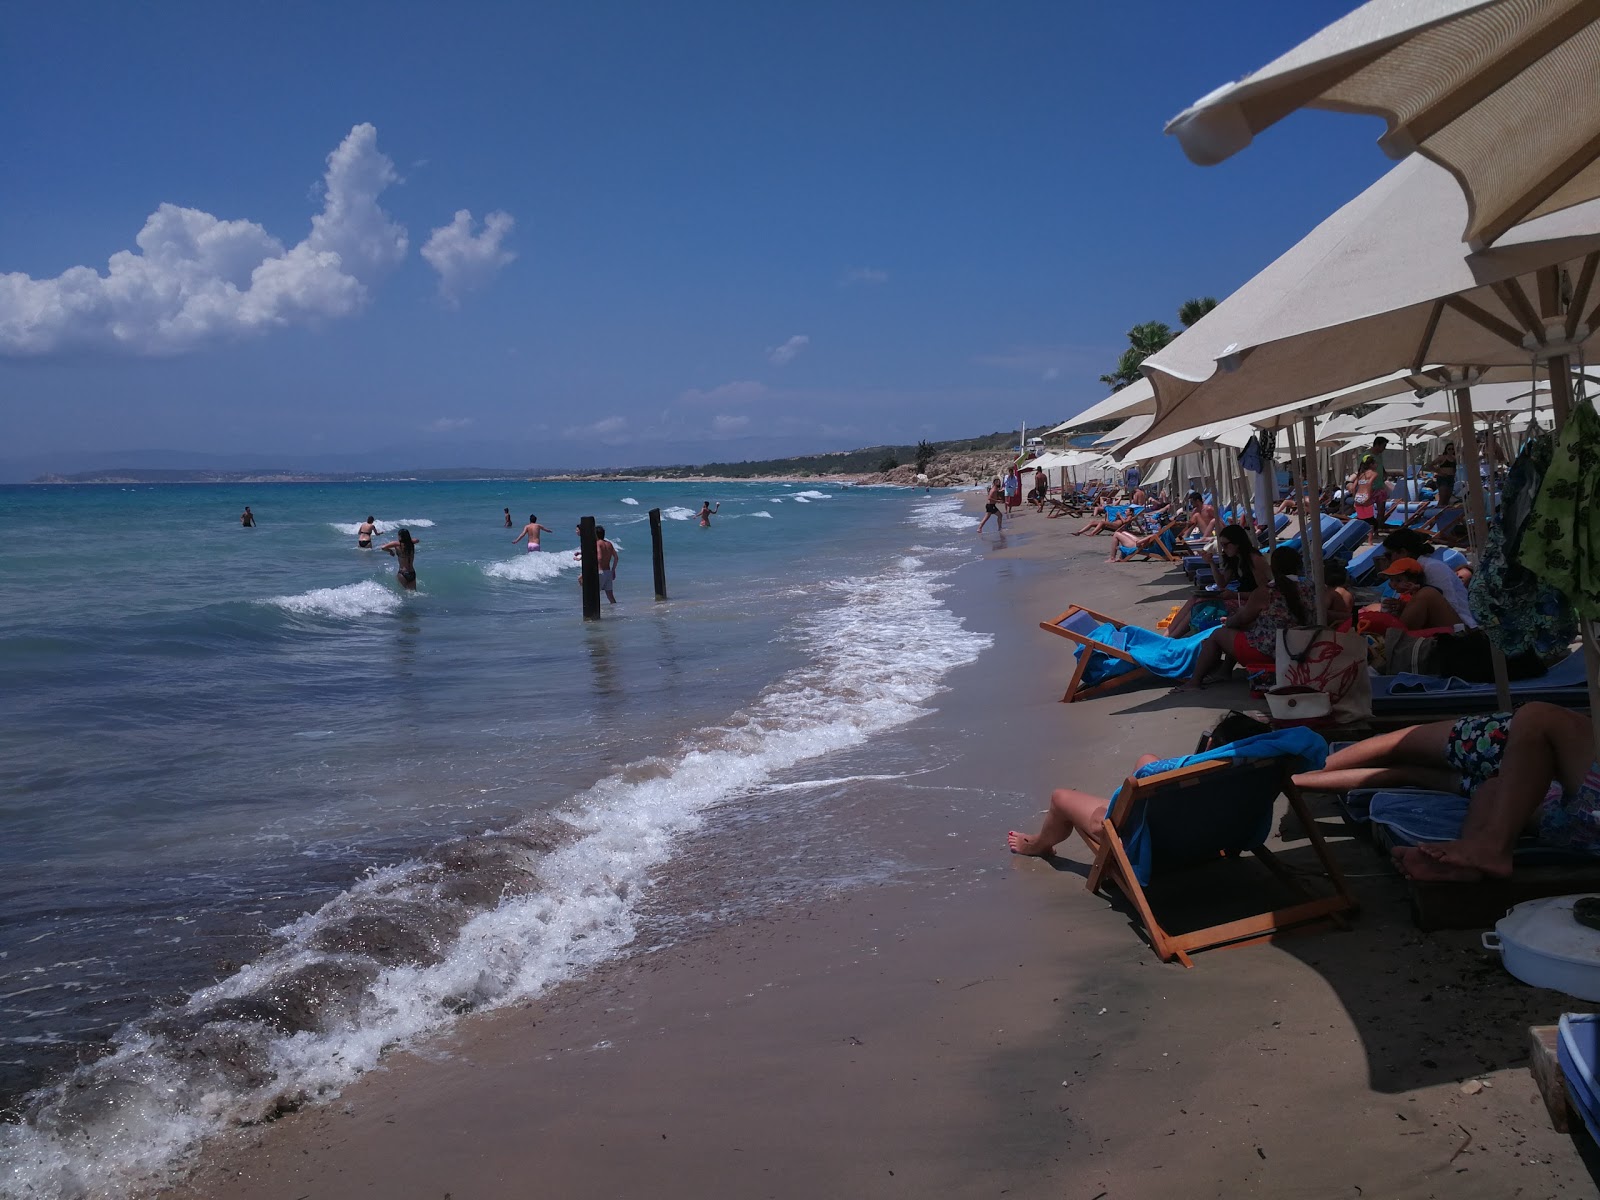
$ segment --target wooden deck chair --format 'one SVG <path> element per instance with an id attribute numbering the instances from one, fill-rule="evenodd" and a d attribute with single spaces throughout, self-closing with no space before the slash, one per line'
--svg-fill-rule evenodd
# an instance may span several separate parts
<path id="1" fill-rule="evenodd" d="M 1178 562 L 1177 539 L 1179 533 L 1191 523 L 1186 518 L 1171 522 L 1152 533 L 1139 537 L 1135 546 L 1118 555 L 1117 562 L 1126 561 L 1137 556 L 1146 561 L 1155 556 L 1169 562 Z"/>
<path id="2" fill-rule="evenodd" d="M 1092 635 L 1098 627 L 1109 624 L 1121 629 L 1126 623 L 1076 604 L 1051 620 L 1039 622 L 1041 628 L 1064 637 L 1083 648 L 1077 653 L 1075 669 L 1061 701 L 1067 703 L 1091 697 L 1124 685 L 1128 682 L 1149 676 L 1149 672 L 1124 650 L 1096 639 Z M 1100 652 L 1130 665 L 1130 670 L 1086 687 L 1081 684 L 1091 661 L 1091 652 Z"/>
<path id="3" fill-rule="evenodd" d="M 1190 952 L 1268 940 L 1293 927 L 1326 920 L 1343 925 L 1343 915 L 1359 908 L 1290 775 L 1292 758 L 1268 757 L 1197 763 L 1137 779 L 1127 778 L 1102 826 L 1101 841 L 1085 887 L 1092 892 L 1112 882 L 1133 905 L 1157 955 L 1192 967 Z M 1170 935 L 1154 915 L 1129 853 L 1129 841 L 1136 831 L 1150 840 L 1149 877 L 1163 876 L 1250 851 L 1286 886 L 1305 898 L 1300 902 L 1186 933 Z M 1315 896 L 1262 845 L 1278 794 L 1285 794 L 1335 892 L 1330 896 Z"/>

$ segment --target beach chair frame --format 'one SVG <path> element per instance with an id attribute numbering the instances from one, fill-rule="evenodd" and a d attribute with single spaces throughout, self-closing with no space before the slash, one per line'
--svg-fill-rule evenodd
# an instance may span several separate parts
<path id="1" fill-rule="evenodd" d="M 1190 954 L 1205 949 L 1240 946 L 1273 939 L 1286 932 L 1317 923 L 1330 922 L 1345 927 L 1344 915 L 1356 912 L 1359 907 L 1291 776 L 1290 759 L 1279 759 L 1280 789 L 1304 830 L 1335 894 L 1317 897 L 1263 845 L 1248 848 L 1282 883 L 1306 898 L 1302 902 L 1180 934 L 1168 934 L 1155 915 L 1127 854 L 1123 835 L 1139 813 L 1155 803 L 1184 801 L 1183 792 L 1204 781 L 1215 784 L 1217 774 L 1260 765 L 1262 760 L 1217 761 L 1194 764 L 1138 779 L 1126 779 L 1110 814 L 1102 823 L 1100 843 L 1085 887 L 1096 893 L 1107 883 L 1114 884 L 1135 909 L 1151 946 L 1164 963 L 1175 959 L 1187 968 L 1194 966 Z"/>
<path id="2" fill-rule="evenodd" d="M 1149 672 L 1125 651 L 1063 627 L 1061 623 L 1078 614 L 1083 614 L 1095 620 L 1097 624 L 1112 624 L 1120 630 L 1126 626 L 1125 622 L 1079 605 L 1073 605 L 1052 620 L 1040 622 L 1040 627 L 1080 645 L 1133 665 L 1133 670 L 1089 687 L 1080 687 L 1090 661 L 1089 653 L 1077 653 L 1075 670 L 1062 697 L 1062 703 L 1070 703 L 1095 696 L 1122 686 L 1128 682 L 1150 676 Z"/>
<path id="3" fill-rule="evenodd" d="M 1180 560 L 1174 550 L 1178 548 L 1180 531 L 1191 523 L 1185 518 L 1166 523 L 1156 531 L 1139 538 L 1139 545 L 1131 549 L 1124 555 L 1119 555 L 1117 561 L 1124 562 L 1139 556 L 1145 561 L 1149 561 L 1153 556 L 1169 562 L 1176 562 Z M 1173 545 L 1168 545 L 1167 539 L 1170 533 Z"/>

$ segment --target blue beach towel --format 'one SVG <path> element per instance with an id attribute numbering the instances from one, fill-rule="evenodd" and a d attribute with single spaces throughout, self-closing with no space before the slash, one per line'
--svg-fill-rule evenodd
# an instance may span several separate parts
<path id="1" fill-rule="evenodd" d="M 1169 638 L 1137 626 L 1118 626 L 1108 623 L 1097 626 L 1087 635 L 1097 642 L 1123 650 L 1154 676 L 1164 679 L 1183 679 L 1192 673 L 1207 631 L 1180 638 Z M 1080 646 L 1075 653 L 1080 656 L 1088 652 L 1092 657 L 1082 679 L 1082 686 L 1092 686 L 1132 671 L 1136 666 L 1087 646 Z"/>
<path id="2" fill-rule="evenodd" d="M 1322 769 L 1327 759 L 1328 745 L 1324 738 L 1309 729 L 1295 727 L 1272 731 L 1246 738 L 1207 752 L 1162 760 L 1137 768 L 1132 778 L 1140 779 L 1194 764 L 1218 761 L 1227 762 L 1289 755 L 1298 759 L 1297 772 Z M 1152 837 L 1146 823 L 1142 820 L 1137 826 L 1123 831 L 1124 843 L 1136 877 L 1143 886 L 1150 885 L 1153 853 Z M 1271 831 L 1272 809 L 1267 805 L 1249 829 L 1239 831 L 1240 850 L 1264 843 Z M 1122 790 L 1120 786 L 1106 807 L 1108 818 L 1114 811 Z M 1219 824 L 1228 819 L 1219 815 Z"/>

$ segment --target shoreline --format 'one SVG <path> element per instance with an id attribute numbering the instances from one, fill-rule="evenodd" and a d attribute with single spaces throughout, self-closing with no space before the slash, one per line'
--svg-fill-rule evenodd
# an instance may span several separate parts
<path id="1" fill-rule="evenodd" d="M 1120 1197 L 1595 1194 L 1569 1138 L 1552 1132 L 1525 1068 L 1525 1028 L 1561 1012 L 1564 998 L 1518 985 L 1465 934 L 1420 934 L 1411 927 L 1398 881 L 1371 852 L 1324 823 L 1364 908 L 1353 928 L 1200 956 L 1193 971 L 1158 962 L 1120 908 L 1082 890 L 1087 854 L 1074 841 L 1055 862 L 1009 856 L 1003 832 L 1035 821 L 1052 785 L 1110 793 L 1140 752 L 1183 753 L 1226 707 L 1244 700 L 1242 685 L 1208 689 L 1205 702 L 1138 687 L 1070 707 L 1058 703 L 1071 652 L 1036 626 L 1073 601 L 1150 625 L 1174 603 L 1173 573 L 1157 564 L 1104 565 L 1107 541 L 1065 537 L 1077 523 L 1029 514 L 952 576 L 951 608 L 995 644 L 949 676 L 932 713 L 825 768 L 857 780 L 805 801 L 792 826 L 762 833 L 714 818 L 681 848 L 657 905 L 727 896 L 734 916 L 645 945 L 521 1007 L 468 1018 L 439 1042 L 394 1054 L 335 1101 L 217 1139 L 173 1197 L 339 1197 L 363 1186 L 393 1196 L 522 1197 L 530 1178 L 560 1196 L 880 1195 Z M 854 832 L 857 881 L 743 918 L 735 902 L 785 854 L 852 873 L 806 837 L 812 828 Z M 851 773 L 881 760 L 917 767 L 886 782 Z M 1467 1080 L 1493 1085 L 1468 1096 Z"/>

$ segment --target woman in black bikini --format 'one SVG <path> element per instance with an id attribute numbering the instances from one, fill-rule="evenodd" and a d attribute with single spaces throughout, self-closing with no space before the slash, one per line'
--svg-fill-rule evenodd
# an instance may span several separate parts
<path id="1" fill-rule="evenodd" d="M 397 560 L 397 577 L 402 587 L 407 590 L 416 590 L 416 573 L 414 567 L 415 549 L 421 542 L 412 538 L 409 529 L 402 528 L 397 531 L 397 539 L 380 547 L 381 550 L 394 556 Z"/>
<path id="2" fill-rule="evenodd" d="M 357 531 L 358 548 L 371 549 L 374 535 L 376 531 L 374 516 L 369 515 L 364 523 L 360 524 Z"/>

